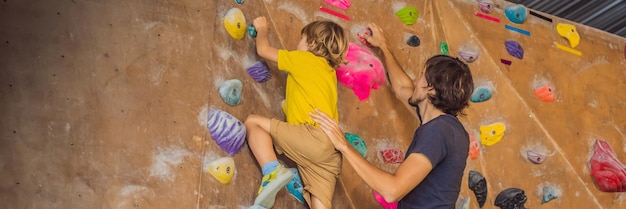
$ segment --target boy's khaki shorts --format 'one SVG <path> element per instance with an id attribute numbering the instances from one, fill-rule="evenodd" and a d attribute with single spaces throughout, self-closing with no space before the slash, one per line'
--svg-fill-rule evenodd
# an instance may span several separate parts
<path id="1" fill-rule="evenodd" d="M 311 195 L 317 197 L 328 209 L 332 209 L 332 200 L 335 189 L 336 181 L 341 169 L 341 157 L 340 152 L 336 151 L 329 139 L 321 129 L 307 124 L 299 125 L 294 125 L 272 118 L 270 128 L 270 133 L 274 143 L 274 147 L 278 154 L 284 154 L 298 165 L 299 173 L 304 185 L 304 197 L 311 208 Z"/>

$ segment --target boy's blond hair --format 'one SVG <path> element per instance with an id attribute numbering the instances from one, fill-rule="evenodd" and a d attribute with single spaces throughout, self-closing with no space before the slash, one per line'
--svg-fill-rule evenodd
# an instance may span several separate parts
<path id="1" fill-rule="evenodd" d="M 330 21 L 314 21 L 305 26 L 301 31 L 301 35 L 306 35 L 307 39 L 307 44 L 310 46 L 309 51 L 317 56 L 324 57 L 332 68 L 337 68 L 344 62 L 348 47 L 348 41 L 346 36 L 342 27 L 335 23 Z"/>

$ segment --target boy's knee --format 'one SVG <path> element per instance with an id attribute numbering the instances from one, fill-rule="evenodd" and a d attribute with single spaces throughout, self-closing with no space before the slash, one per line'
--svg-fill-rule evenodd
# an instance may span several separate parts
<path id="1" fill-rule="evenodd" d="M 248 115 L 246 119 L 244 121 L 244 125 L 248 128 L 252 126 L 258 125 L 258 119 L 262 117 L 261 116 L 253 114 L 249 115 Z"/>

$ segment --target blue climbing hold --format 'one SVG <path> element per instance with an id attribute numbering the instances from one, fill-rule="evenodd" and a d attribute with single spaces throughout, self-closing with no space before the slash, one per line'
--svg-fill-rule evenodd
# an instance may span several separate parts
<path id="1" fill-rule="evenodd" d="M 224 102 L 231 106 L 235 106 L 240 104 L 241 103 L 241 99 L 242 83 L 240 80 L 236 79 L 233 79 L 225 81 L 220 85 L 219 89 L 219 93 Z"/>
<path id="2" fill-rule="evenodd" d="M 296 168 L 287 168 L 293 173 L 293 177 L 291 181 L 285 186 L 291 195 L 301 203 L 304 204 L 305 200 L 303 196 L 303 184 L 298 171 Z"/>
<path id="3" fill-rule="evenodd" d="M 542 204 L 546 203 L 552 200 L 557 198 L 558 196 L 557 192 L 552 188 L 548 186 L 544 186 L 543 189 L 543 193 Z"/>
<path id="4" fill-rule="evenodd" d="M 256 27 L 250 26 L 248 26 L 247 29 L 248 33 L 252 38 L 256 38 L 257 34 L 257 32 L 255 28 Z"/>
<path id="5" fill-rule="evenodd" d="M 472 95 L 471 96 L 470 100 L 475 103 L 482 102 L 489 100 L 492 96 L 492 89 L 486 86 L 479 86 L 474 90 Z"/>
<path id="6" fill-rule="evenodd" d="M 236 3 L 240 5 L 244 3 L 244 0 L 235 0 Z"/>
<path id="7" fill-rule="evenodd" d="M 510 6 L 505 7 L 504 11 L 507 18 L 508 19 L 512 22 L 518 24 L 522 24 L 525 20 L 527 16 L 527 11 L 526 7 L 520 4 L 516 5 Z"/>
<path id="8" fill-rule="evenodd" d="M 347 133 L 344 134 L 347 140 L 364 158 L 367 156 L 367 150 L 366 145 L 362 138 L 359 136 L 355 134 L 345 132 Z"/>

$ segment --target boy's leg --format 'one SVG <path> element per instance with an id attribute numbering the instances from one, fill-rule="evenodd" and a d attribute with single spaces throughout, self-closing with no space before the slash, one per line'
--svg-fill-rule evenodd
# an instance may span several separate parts
<path id="1" fill-rule="evenodd" d="M 252 114 L 248 116 L 244 123 L 246 127 L 247 133 L 247 139 L 248 145 L 250 149 L 253 153 L 260 166 L 263 166 L 269 162 L 277 160 L 276 154 L 274 152 L 273 143 L 270 134 L 270 123 L 271 119 L 266 117 L 261 116 Z"/>
<path id="2" fill-rule="evenodd" d="M 292 172 L 282 166 L 278 162 L 275 154 L 271 137 L 269 133 L 270 127 L 270 119 L 259 115 L 250 115 L 244 122 L 247 130 L 248 144 L 249 147 L 262 168 L 263 174 L 262 182 L 258 191 L 258 195 L 254 202 L 254 205 L 261 206 L 265 208 L 270 208 L 273 206 L 276 194 L 282 188 L 293 178 Z"/>

